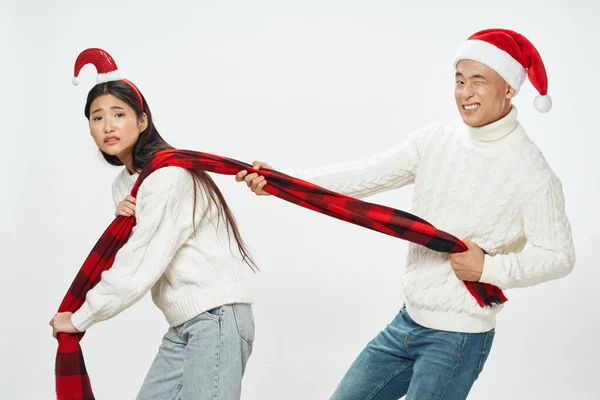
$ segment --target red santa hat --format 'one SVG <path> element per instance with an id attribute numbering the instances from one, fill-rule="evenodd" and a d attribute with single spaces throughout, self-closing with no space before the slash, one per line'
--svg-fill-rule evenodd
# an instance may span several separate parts
<path id="1" fill-rule="evenodd" d="M 505 29 L 488 29 L 477 32 L 469 37 L 459 48 L 454 60 L 454 68 L 463 58 L 479 62 L 488 66 L 496 71 L 517 93 L 527 76 L 531 83 L 540 94 L 534 99 L 534 107 L 541 112 L 548 112 L 552 106 L 551 98 L 547 95 L 548 81 L 544 64 L 537 50 L 529 40 L 519 33 Z"/>
<path id="2" fill-rule="evenodd" d="M 76 59 L 74 67 L 74 78 L 72 79 L 72 83 L 77 86 L 79 83 L 78 76 L 81 70 L 85 65 L 90 64 L 94 65 L 97 71 L 96 84 L 112 81 L 122 81 L 132 88 L 137 95 L 143 112 L 144 108 L 141 94 L 135 85 L 122 77 L 116 63 L 110 54 L 104 50 L 99 48 L 88 48 L 81 52 Z"/>

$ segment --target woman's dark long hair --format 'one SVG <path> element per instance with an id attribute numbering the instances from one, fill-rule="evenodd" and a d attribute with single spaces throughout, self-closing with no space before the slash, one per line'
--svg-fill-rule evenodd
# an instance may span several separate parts
<path id="1" fill-rule="evenodd" d="M 233 233 L 239 251 L 246 263 L 254 270 L 258 269 L 253 261 L 241 236 L 235 219 L 224 197 L 215 182 L 205 171 L 197 170 L 188 170 L 193 177 L 194 187 L 194 213 L 191 217 L 195 219 L 197 184 L 201 186 L 208 195 L 210 199 L 208 207 L 212 206 L 211 201 L 218 209 L 219 219 L 225 217 L 227 224 L 227 230 L 229 234 Z M 132 149 L 133 167 L 139 173 L 154 157 L 157 153 L 164 150 L 173 149 L 160 135 L 153 122 L 151 111 L 144 97 L 141 93 L 143 104 L 143 108 L 148 120 L 148 124 L 145 130 L 141 132 L 137 141 Z M 91 103 L 100 96 L 110 94 L 127 103 L 135 112 L 138 118 L 142 118 L 143 114 L 137 95 L 133 89 L 122 81 L 111 81 L 98 84 L 92 88 L 88 94 L 85 109 L 85 115 L 89 122 Z M 113 156 L 101 151 L 103 157 L 110 165 L 119 166 L 124 165 L 117 156 Z"/>

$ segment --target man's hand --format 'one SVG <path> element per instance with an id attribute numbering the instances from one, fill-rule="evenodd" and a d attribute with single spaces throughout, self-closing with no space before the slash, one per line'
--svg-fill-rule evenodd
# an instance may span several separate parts
<path id="1" fill-rule="evenodd" d="M 245 181 L 248 187 L 257 195 L 270 195 L 262 189 L 267 183 L 266 178 L 258 173 L 254 173 L 248 174 L 248 171 L 244 170 L 237 173 L 235 178 L 237 182 Z M 254 169 L 265 169 L 274 170 L 271 166 L 265 162 L 258 161 L 254 161 L 252 165 Z"/>
<path id="2" fill-rule="evenodd" d="M 452 268 L 457 278 L 463 281 L 474 282 L 478 282 L 482 274 L 485 256 L 483 250 L 475 243 L 469 240 L 463 239 L 463 242 L 467 245 L 468 249 L 466 252 L 450 254 L 449 259 L 450 259 Z"/>

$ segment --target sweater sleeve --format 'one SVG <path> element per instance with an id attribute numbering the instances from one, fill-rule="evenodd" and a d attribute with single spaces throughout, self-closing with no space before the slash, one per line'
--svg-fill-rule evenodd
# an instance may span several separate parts
<path id="1" fill-rule="evenodd" d="M 165 167 L 148 176 L 138 191 L 137 216 L 136 225 L 128 241 L 118 252 L 111 268 L 103 272 L 97 285 L 88 292 L 84 304 L 72 315 L 72 323 L 79 331 L 85 331 L 93 324 L 113 317 L 142 298 L 162 275 L 177 251 L 191 235 L 193 231 L 193 183 L 191 175 L 184 169 L 176 167 Z M 199 204 L 203 196 L 197 196 Z M 205 208 L 198 204 L 197 209 Z"/>
<path id="2" fill-rule="evenodd" d="M 518 254 L 512 253 L 504 255 L 485 256 L 481 282 L 493 284 L 503 289 L 532 286 L 548 281 L 561 278 L 567 275 L 572 271 L 575 261 L 575 254 L 570 225 L 565 210 L 565 206 L 561 181 L 552 173 L 530 192 L 532 196 L 524 206 L 523 217 L 524 232 L 528 242 L 531 246 Z"/>
<path id="3" fill-rule="evenodd" d="M 287 171 L 286 173 L 330 190 L 357 198 L 362 198 L 405 186 L 414 182 L 419 163 L 429 137 L 438 130 L 439 123 L 432 123 L 410 134 L 407 140 L 400 144 L 387 150 L 359 160 L 322 167 L 307 169 L 296 169 Z"/>

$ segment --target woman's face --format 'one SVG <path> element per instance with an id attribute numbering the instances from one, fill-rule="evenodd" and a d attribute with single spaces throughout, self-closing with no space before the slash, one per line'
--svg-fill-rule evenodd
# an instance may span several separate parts
<path id="1" fill-rule="evenodd" d="M 111 94 L 106 94 L 98 97 L 90 104 L 90 117 L 89 122 L 91 135 L 100 150 L 110 155 L 116 156 L 122 161 L 131 157 L 131 152 L 133 147 L 137 141 L 139 136 L 147 127 L 147 117 L 144 113 L 141 118 L 138 118 L 134 110 L 124 101 Z"/>

